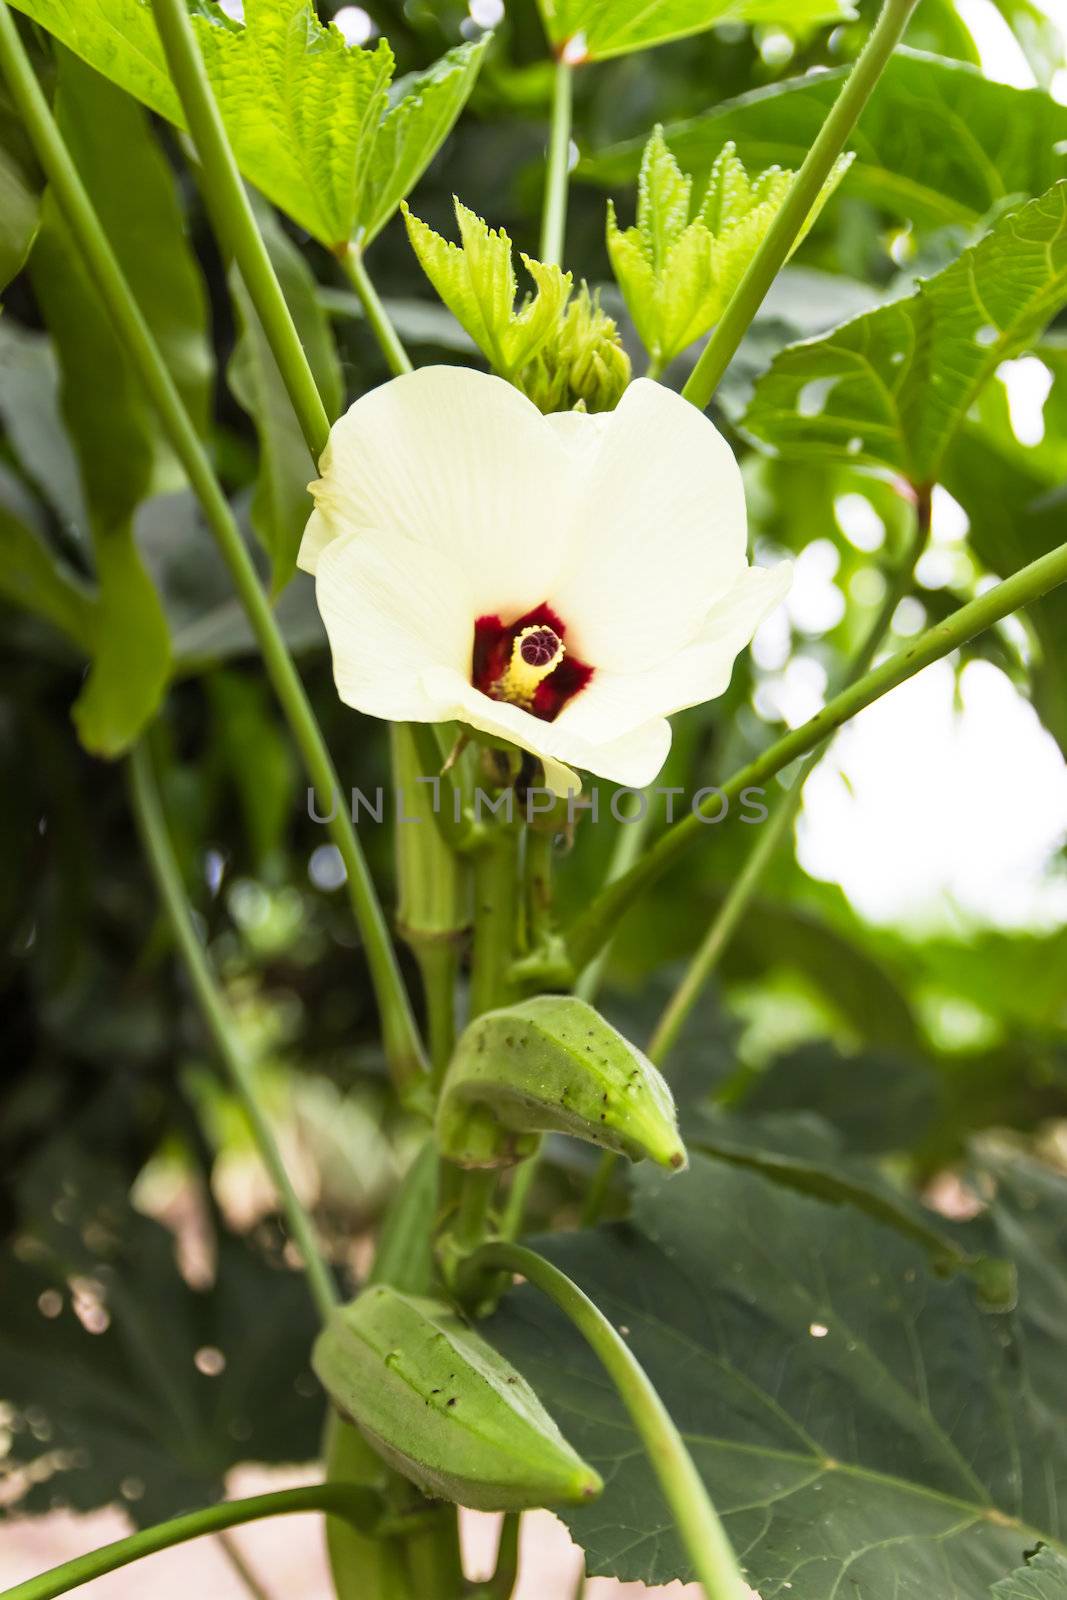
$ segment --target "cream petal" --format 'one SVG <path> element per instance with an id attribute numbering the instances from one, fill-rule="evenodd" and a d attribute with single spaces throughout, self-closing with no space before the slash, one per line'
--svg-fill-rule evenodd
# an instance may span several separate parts
<path id="1" fill-rule="evenodd" d="M 333 540 L 335 536 L 329 524 L 316 507 L 311 513 L 303 535 L 298 554 L 297 563 L 302 570 L 313 575 L 316 571 L 319 557 L 327 545 Z"/>
<path id="2" fill-rule="evenodd" d="M 461 672 L 469 670 L 473 637 L 473 611 L 463 571 L 439 553 L 397 535 L 367 531 L 334 539 L 321 552 L 317 560 L 316 597 L 330 643 L 337 693 L 346 704 L 371 715 L 398 720 L 438 720 L 425 694 L 422 677 L 430 666 Z"/>
<path id="3" fill-rule="evenodd" d="M 595 452 L 583 453 L 583 483 L 570 517 L 572 562 L 548 600 L 568 624 L 568 647 L 597 667 L 632 673 L 661 660 L 695 637 L 711 605 L 733 586 L 746 560 L 746 513 L 740 470 L 726 441 L 707 417 L 675 393 L 650 380 L 637 380 L 629 388 L 601 431 Z"/>
<path id="4" fill-rule="evenodd" d="M 574 503 L 577 468 L 572 453 L 534 405 L 509 383 L 464 367 L 429 367 L 394 379 L 360 398 L 334 426 L 313 490 L 317 504 L 301 552 L 301 564 L 311 569 L 322 552 L 324 531 L 336 536 L 364 528 L 382 529 L 445 555 L 468 575 L 474 613 L 498 613 L 508 619 L 544 601 L 559 577 L 567 533 L 567 507 Z"/>
<path id="5" fill-rule="evenodd" d="M 598 670 L 589 684 L 561 712 L 553 726 L 584 739 L 618 739 L 653 717 L 663 717 L 718 697 L 728 688 L 736 657 L 750 641 L 759 625 L 780 603 L 788 589 L 793 568 L 787 561 L 772 568 L 746 568 L 732 589 L 712 608 L 694 642 L 643 673 L 621 673 Z"/>
<path id="6" fill-rule="evenodd" d="M 427 698 L 437 706 L 435 720 L 459 720 L 490 736 L 504 739 L 540 758 L 545 765 L 547 785 L 560 793 L 581 790 L 576 780 L 560 788 L 552 770 L 561 767 L 569 780 L 568 765 L 627 786 L 643 787 L 654 780 L 667 756 L 671 738 L 670 726 L 663 718 L 651 719 L 618 738 L 583 738 L 564 727 L 562 717 L 549 724 L 516 706 L 490 699 L 472 686 L 460 673 L 435 666 L 423 675 Z"/>

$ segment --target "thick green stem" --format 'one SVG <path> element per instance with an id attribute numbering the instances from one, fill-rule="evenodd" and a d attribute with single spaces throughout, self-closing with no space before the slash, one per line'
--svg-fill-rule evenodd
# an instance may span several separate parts
<path id="1" fill-rule="evenodd" d="M 319 805 L 346 867 L 348 891 L 361 932 L 381 1014 L 385 1049 L 398 1087 L 404 1094 L 417 1090 L 425 1078 L 426 1065 L 410 1005 L 378 899 L 325 742 L 230 507 L 156 343 L 118 263 L 34 75 L 5 0 L 0 0 L 0 65 L 35 151 L 117 332 L 158 413 L 165 433 L 183 466 L 225 560 L 259 646 L 268 675 L 301 754 Z"/>
<path id="2" fill-rule="evenodd" d="M 521 1513 L 507 1513 L 501 1524 L 494 1572 L 492 1576 L 479 1592 L 479 1600 L 509 1600 L 516 1586 L 519 1568 L 519 1548 L 521 1525 Z"/>
<path id="3" fill-rule="evenodd" d="M 518 830 L 513 824 L 496 823 L 490 828 L 488 836 L 474 859 L 474 927 L 470 997 L 470 1018 L 506 1003 L 511 997 L 511 968 L 514 959 L 519 907 Z"/>
<path id="4" fill-rule="evenodd" d="M 203 1017 L 245 1111 L 261 1158 L 278 1193 L 291 1233 L 301 1253 L 310 1289 L 324 1321 L 340 1300 L 333 1278 L 318 1248 L 313 1225 L 292 1185 L 270 1126 L 259 1103 L 253 1066 L 247 1055 L 234 1020 L 219 989 L 192 918 L 158 794 L 147 748 L 142 742 L 129 757 L 130 794 L 138 830 L 177 945 L 184 962 Z"/>
<path id="5" fill-rule="evenodd" d="M 185 0 L 152 0 L 152 8 L 170 71 L 200 163 L 200 183 L 214 232 L 238 266 L 276 361 L 307 444 L 316 464 L 326 445 L 331 424 L 251 208 L 202 59 Z"/>
<path id="6" fill-rule="evenodd" d="M 671 867 L 702 834 L 707 820 L 721 810 L 720 795 L 733 802 L 747 788 L 761 785 L 794 761 L 823 743 L 832 732 L 927 666 L 944 657 L 1012 613 L 1037 600 L 1067 580 L 1067 542 L 962 607 L 833 697 L 814 717 L 779 740 L 727 780 L 703 808 L 679 821 L 617 882 L 606 887 L 572 926 L 566 942 L 576 969 L 583 968 L 615 930 L 619 918 L 639 894 Z"/>
<path id="7" fill-rule="evenodd" d="M 379 296 L 367 272 L 362 252 L 357 243 L 350 243 L 338 249 L 337 256 L 364 309 L 367 321 L 393 375 L 398 376 L 411 372 L 413 365 Z"/>
<path id="8" fill-rule="evenodd" d="M 729 302 L 682 392 L 684 397 L 703 410 L 707 406 L 779 270 L 785 262 L 834 165 L 903 33 L 918 0 L 885 0 L 879 18 L 796 177 L 769 230 Z"/>
<path id="9" fill-rule="evenodd" d="M 641 1438 L 699 1580 L 709 1600 L 746 1600 L 749 1592 L 728 1539 L 683 1440 L 657 1392 L 624 1339 L 590 1299 L 568 1277 L 535 1252 L 514 1244 L 490 1243 L 477 1253 L 475 1265 L 500 1268 L 523 1276 L 554 1301 L 594 1351 L 610 1377 Z"/>
<path id="10" fill-rule="evenodd" d="M 552 112 L 540 250 L 541 261 L 549 265 L 562 265 L 565 240 L 568 194 L 573 97 L 573 68 L 560 59 L 556 64 L 553 95 Z"/>
<path id="11" fill-rule="evenodd" d="M 455 1028 L 454 1007 L 460 943 L 469 924 L 469 867 L 447 844 L 438 823 L 445 796 L 435 768 L 425 771 L 425 742 L 420 746 L 415 725 L 395 724 L 391 728 L 391 753 L 396 805 L 395 846 L 398 889 L 397 929 L 411 948 L 420 967 L 426 1003 L 433 1087 L 440 1083 L 453 1050 Z M 425 729 L 431 736 L 431 757 L 439 762 L 430 727 Z"/>
<path id="12" fill-rule="evenodd" d="M 4 1592 L 0 1600 L 53 1600 L 83 1584 L 113 1572 L 143 1558 L 207 1534 L 275 1516 L 320 1511 L 357 1526 L 372 1526 L 380 1513 L 380 1500 L 371 1491 L 341 1484 L 317 1484 L 218 1504 L 149 1528 L 70 1561 Z"/>

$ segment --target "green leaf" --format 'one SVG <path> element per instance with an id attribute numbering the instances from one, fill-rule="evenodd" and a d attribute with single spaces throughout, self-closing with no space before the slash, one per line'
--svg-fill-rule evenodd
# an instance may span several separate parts
<path id="1" fill-rule="evenodd" d="M 126 751 L 158 709 L 170 677 L 170 633 L 160 598 L 138 555 L 130 521 L 118 527 L 96 533 L 95 544 L 98 586 L 89 639 L 92 668 L 71 712 L 81 742 L 92 754 L 114 759 Z"/>
<path id="2" fill-rule="evenodd" d="M 117 1502 L 142 1526 L 222 1497 L 225 1475 L 240 1462 L 290 1463 L 317 1455 L 323 1403 L 307 1363 L 316 1323 L 303 1279 L 231 1234 L 221 1233 L 212 1287 L 192 1290 L 179 1274 L 172 1232 L 133 1209 L 122 1194 L 68 1148 L 52 1147 L 52 1173 L 34 1182 L 33 1204 L 25 1206 L 16 1249 L 7 1248 L 2 1259 L 6 1301 L 0 1339 L 4 1397 L 16 1416 L 7 1464 L 25 1470 L 25 1492 L 13 1508 L 17 1513 L 46 1512 L 59 1504 L 83 1513 Z"/>
<path id="3" fill-rule="evenodd" d="M 1067 108 L 1040 90 L 1022 90 L 989 80 L 973 67 L 898 48 L 889 61 L 848 142 L 856 157 L 849 176 L 849 191 L 919 227 L 973 226 L 1009 196 L 1041 194 L 1067 171 Z M 797 169 L 816 137 L 850 69 L 844 66 L 752 91 L 665 131 L 666 142 L 684 169 L 698 176 L 708 173 L 724 142 L 734 140 L 745 164 L 752 170 L 778 162 Z M 613 187 L 634 179 L 639 171 L 644 141 L 636 139 L 603 151 L 582 163 L 579 174 Z"/>
<path id="4" fill-rule="evenodd" d="M 609 201 L 607 243 L 612 266 L 633 320 L 658 372 L 716 323 L 772 223 L 795 177 L 774 165 L 751 181 L 731 142 L 716 157 L 703 197 L 690 221 L 692 180 L 683 174 L 657 126 L 645 149 L 639 176 L 636 226 L 623 233 L 618 227 L 613 203 Z M 851 157 L 843 156 L 835 164 L 792 248 L 799 246 L 848 167 Z"/>
<path id="5" fill-rule="evenodd" d="M 29 147 L 5 90 L 0 86 L 0 293 L 22 269 L 37 228 L 42 181 Z"/>
<path id="6" fill-rule="evenodd" d="M 358 219 L 361 246 L 365 247 L 374 239 L 414 187 L 452 129 L 473 88 L 491 37 L 488 33 L 481 40 L 452 49 L 424 72 L 409 75 L 393 84 L 388 111 L 378 131 L 368 169 L 363 201 Z"/>
<path id="7" fill-rule="evenodd" d="M 1064 507 L 1051 474 L 1040 470 L 1038 452 L 1018 446 L 1007 417 L 1004 393 L 994 382 L 983 396 L 980 420 L 964 423 L 947 455 L 942 472 L 943 482 L 967 513 L 970 523 L 968 542 L 988 569 L 1004 577 L 1062 542 Z M 1030 666 L 1034 704 L 1045 725 L 1067 753 L 1067 593 L 1060 587 L 1029 608 L 1026 613 L 1037 635 L 1042 653 Z M 995 994 L 1016 992 L 998 978 Z"/>
<path id="8" fill-rule="evenodd" d="M 95 754 L 116 756 L 136 737 L 157 708 L 170 673 L 169 636 L 162 605 L 140 561 L 132 536 L 133 512 L 153 490 L 177 479 L 177 470 L 140 383 L 53 200 L 48 197 L 31 261 L 34 287 L 53 338 L 61 370 L 61 407 L 78 457 L 100 583 L 91 636 L 95 665 L 74 713 L 81 738 Z M 133 290 L 196 423 L 206 430 L 210 411 L 212 368 L 206 340 L 206 305 L 198 270 L 187 243 L 170 170 L 150 134 L 146 117 L 135 103 L 64 51 L 60 64 L 57 118 Z"/>
<path id="9" fill-rule="evenodd" d="M 1067 299 L 1067 182 L 1002 218 L 980 242 L 942 272 L 920 283 L 912 295 L 855 319 L 821 339 L 786 348 L 758 384 L 742 425 L 750 435 L 782 454 L 867 463 L 893 469 L 917 486 L 935 483 L 945 450 L 983 388 L 1002 361 L 1024 349 Z"/>
<path id="10" fill-rule="evenodd" d="M 991 1593 L 995 1600 L 1067 1600 L 1067 1558 L 1046 1546 L 1027 1558 L 1025 1564 L 993 1586 Z"/>
<path id="11" fill-rule="evenodd" d="M 846 1205 L 829 1206 L 748 1171 L 694 1156 L 690 1173 L 668 1182 L 637 1168 L 635 1225 L 555 1238 L 539 1246 L 586 1290 L 625 1336 L 680 1427 L 754 1588 L 767 1600 L 924 1600 L 981 1595 L 1058 1526 L 1067 1479 L 1065 1437 L 1032 1389 L 1020 1358 L 1013 1316 L 983 1311 L 968 1280 L 934 1274 L 922 1247 Z M 596 1508 L 565 1513 L 592 1572 L 659 1584 L 690 1576 L 686 1559 L 630 1423 L 607 1380 L 569 1325 L 530 1288 L 511 1293 L 487 1332 L 528 1377 L 579 1452 L 602 1472 L 607 1487 Z"/>
<path id="12" fill-rule="evenodd" d="M 389 88 L 395 62 L 384 38 L 372 50 L 347 45 L 339 29 L 321 24 L 310 0 L 246 0 L 244 26 L 235 25 L 209 0 L 195 7 L 194 27 L 238 163 L 248 181 L 327 248 L 338 249 L 359 230 L 367 240 L 377 234 L 437 151 L 465 103 L 484 54 L 484 41 L 461 46 L 404 88 L 410 92 L 390 109 Z M 185 126 L 147 0 L 15 0 L 15 4 L 83 59 L 170 122 Z"/>
<path id="13" fill-rule="evenodd" d="M 53 556 L 40 536 L 0 506 L 0 597 L 47 620 L 81 647 L 88 651 L 92 634 L 93 597 L 87 586 Z"/>
<path id="14" fill-rule="evenodd" d="M 857 14 L 848 0 L 666 0 L 651 6 L 644 0 L 538 0 L 550 42 L 573 62 L 602 59 L 648 48 L 726 23 L 785 27 L 794 32 L 803 32 L 819 24 L 849 20 Z"/>
<path id="15" fill-rule="evenodd" d="M 985 1254 L 942 1217 L 925 1206 L 902 1184 L 893 1182 L 876 1164 L 844 1151 L 839 1133 L 820 1116 L 793 1113 L 758 1116 L 708 1109 L 694 1113 L 684 1126 L 689 1147 L 710 1157 L 748 1167 L 771 1180 L 823 1200 L 853 1206 L 926 1246 L 931 1265 L 941 1271 L 968 1270 L 988 1303 L 1009 1308 L 1016 1300 L 1017 1280 L 1012 1262 Z"/>
<path id="16" fill-rule="evenodd" d="M 239 273 L 233 269 L 229 282 L 241 331 L 227 375 L 232 392 L 255 424 L 260 446 L 260 470 L 251 511 L 252 526 L 271 559 L 273 592 L 278 594 L 293 576 L 300 540 L 312 507 L 307 485 L 315 475 L 315 466 L 294 416 L 287 389 Z M 343 378 L 328 318 L 318 300 L 315 280 L 298 248 L 290 242 L 267 207 L 260 205 L 258 222 L 328 415 L 336 418 L 343 405 Z"/>
<path id="17" fill-rule="evenodd" d="M 503 229 L 494 230 L 456 199 L 455 208 L 462 244 L 448 242 L 403 206 L 410 241 L 421 266 L 440 297 L 501 375 L 510 379 L 528 365 L 557 330 L 571 291 L 572 276 L 522 254 L 521 258 L 536 286 L 536 294 L 515 310 L 517 286 L 513 265 L 511 240 Z"/>

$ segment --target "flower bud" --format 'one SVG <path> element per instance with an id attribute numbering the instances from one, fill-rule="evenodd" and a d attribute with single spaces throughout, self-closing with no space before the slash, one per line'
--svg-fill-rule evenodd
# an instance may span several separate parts
<path id="1" fill-rule="evenodd" d="M 429 1495 L 477 1509 L 513 1511 L 592 1498 L 603 1488 L 599 1475 L 574 1452 L 525 1380 L 498 1352 L 442 1302 L 405 1295 L 383 1284 L 366 1289 L 354 1302 L 334 1313 L 315 1345 L 312 1365 L 333 1401 L 385 1460 Z"/>
<path id="2" fill-rule="evenodd" d="M 635 1160 L 649 1157 L 664 1167 L 681 1168 L 686 1162 L 670 1088 L 653 1064 L 600 1016 L 593 1007 L 574 997 L 545 995 L 482 1015 L 463 1032 L 446 1076 L 438 1106 L 436 1127 L 439 1149 L 446 1158 L 464 1167 L 507 1166 L 535 1152 L 544 1132 L 564 1132 Z"/>
<path id="3" fill-rule="evenodd" d="M 534 361 L 521 374 L 518 381 L 525 394 L 545 413 L 582 407 L 590 413 L 613 410 L 631 379 L 631 364 L 618 336 L 617 324 L 602 309 L 585 284 L 560 319 L 556 334 L 547 341 Z"/>

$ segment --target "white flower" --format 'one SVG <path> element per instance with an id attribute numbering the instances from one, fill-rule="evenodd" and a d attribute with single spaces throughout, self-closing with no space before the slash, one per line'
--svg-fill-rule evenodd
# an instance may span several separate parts
<path id="1" fill-rule="evenodd" d="M 458 721 L 535 754 L 556 793 L 579 788 L 572 766 L 628 786 L 648 786 L 669 753 L 671 713 L 723 694 L 735 658 L 788 588 L 789 567 L 753 568 L 746 562 L 746 517 L 741 475 L 729 447 L 709 419 L 673 392 L 648 380 L 633 382 L 612 414 L 542 414 L 514 386 L 469 369 L 437 366 L 396 378 L 358 400 L 332 429 L 298 561 L 314 575 L 341 700 L 364 713 L 397 721 Z"/>

